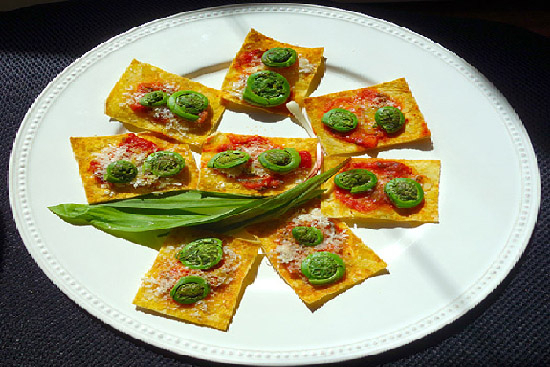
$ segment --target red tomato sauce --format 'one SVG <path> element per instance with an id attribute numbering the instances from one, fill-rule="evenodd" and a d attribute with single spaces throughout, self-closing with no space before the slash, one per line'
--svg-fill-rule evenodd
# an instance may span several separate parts
<path id="1" fill-rule="evenodd" d="M 170 260 L 169 266 L 169 270 L 168 271 L 171 276 L 172 277 L 178 279 L 182 277 L 186 276 L 190 274 L 190 270 L 186 267 L 184 266 L 180 266 L 182 265 L 179 261 L 174 259 L 175 260 Z"/>
<path id="2" fill-rule="evenodd" d="M 137 153 L 146 152 L 149 154 L 159 151 L 160 149 L 156 144 L 150 141 L 140 137 L 133 133 L 129 133 L 121 142 L 118 147 L 125 147 L 127 151 L 129 151 L 133 153 Z"/>
<path id="3" fill-rule="evenodd" d="M 268 139 L 264 137 L 255 135 L 253 136 L 242 136 L 238 135 L 228 134 L 227 137 L 231 143 L 222 145 L 218 147 L 218 153 L 227 150 L 236 150 L 240 147 L 250 145 L 248 146 L 255 145 L 268 145 L 272 147 L 272 149 L 280 147 L 275 145 Z"/>
<path id="4" fill-rule="evenodd" d="M 337 98 L 326 103 L 322 111 L 322 115 L 334 108 L 341 108 L 349 110 L 353 112 L 357 115 L 359 122 L 357 128 L 349 132 L 338 132 L 323 124 L 325 131 L 341 140 L 367 148 L 373 148 L 378 146 L 379 142 L 399 134 L 400 132 L 389 134 L 375 125 L 374 117 L 369 117 L 368 109 L 377 109 L 385 105 L 393 105 L 401 109 L 397 101 L 393 100 L 388 96 L 374 89 L 366 88 L 361 90 L 354 96 Z"/>
<path id="5" fill-rule="evenodd" d="M 275 189 L 283 184 L 285 182 L 281 179 L 279 179 L 274 175 L 272 176 L 263 177 L 255 178 L 251 178 L 244 176 L 235 178 L 236 180 L 242 184 L 246 188 L 259 191 L 265 190 L 270 188 Z"/>
<path id="6" fill-rule="evenodd" d="M 95 173 L 98 172 L 101 167 L 98 161 L 94 160 L 91 160 L 88 169 L 89 172 L 93 174 L 96 181 L 96 182 L 100 183 L 104 183 L 105 182 L 103 179 L 102 175 L 99 175 Z"/>
<path id="7" fill-rule="evenodd" d="M 338 200 L 348 207 L 361 212 L 368 212 L 381 207 L 393 207 L 392 203 L 388 198 L 383 189 L 385 184 L 393 178 L 402 177 L 414 178 L 411 168 L 402 163 L 393 161 L 377 161 L 373 162 L 351 162 L 344 167 L 342 171 L 359 168 L 366 169 L 372 172 L 377 176 L 378 180 L 375 188 L 371 190 L 361 193 L 353 194 L 335 185 L 335 195 Z"/>
<path id="8" fill-rule="evenodd" d="M 144 153 L 150 154 L 161 150 L 156 144 L 150 141 L 140 137 L 133 133 L 130 133 L 119 143 L 118 148 L 123 149 L 130 154 L 135 154 Z M 88 171 L 94 174 L 95 180 L 99 183 L 108 183 L 99 172 L 103 168 L 99 162 L 95 159 L 90 162 Z"/>
<path id="9" fill-rule="evenodd" d="M 246 51 L 237 55 L 234 62 L 234 67 L 239 69 L 243 69 L 248 67 L 255 66 L 261 61 L 261 57 L 265 50 L 261 49 L 254 49 L 252 50 Z"/>
<path id="10" fill-rule="evenodd" d="M 177 259 L 168 260 L 168 269 L 165 271 L 164 276 L 167 279 L 176 279 L 176 282 L 183 277 L 190 275 L 190 271 L 187 267 L 181 266 L 181 264 Z M 182 305 L 178 303 L 169 296 L 168 297 L 170 302 L 180 306 Z M 161 272 L 160 276 L 163 277 L 163 275 Z M 170 290 L 167 291 L 170 292 Z"/>
<path id="11" fill-rule="evenodd" d="M 297 153 L 299 153 L 301 160 L 299 167 L 300 168 L 306 169 L 310 169 L 312 166 L 312 158 L 311 154 L 307 151 L 300 151 Z"/>

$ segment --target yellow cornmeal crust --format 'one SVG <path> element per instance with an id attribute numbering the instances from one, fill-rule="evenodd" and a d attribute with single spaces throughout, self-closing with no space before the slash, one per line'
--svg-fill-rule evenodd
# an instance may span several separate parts
<path id="1" fill-rule="evenodd" d="M 316 134 L 319 138 L 324 149 L 328 156 L 335 155 L 363 153 L 372 150 L 427 139 L 432 135 L 428 127 L 405 78 L 400 78 L 395 80 L 379 84 L 366 88 L 338 92 L 317 97 L 309 97 L 304 100 L 304 105 L 307 115 Z M 326 131 L 321 120 L 324 113 L 324 106 L 331 101 L 338 98 L 346 98 L 353 97 L 365 89 L 373 89 L 389 96 L 393 100 L 399 103 L 401 110 L 405 116 L 406 122 L 403 129 L 398 132 L 378 141 L 378 145 L 373 148 L 368 148 L 340 139 L 336 136 Z M 374 122 L 374 109 L 370 117 Z"/>
<path id="2" fill-rule="evenodd" d="M 226 75 L 222 85 L 222 93 L 223 99 L 241 106 L 263 110 L 268 112 L 280 114 L 288 116 L 292 116 L 284 104 L 273 107 L 266 107 L 256 106 L 249 103 L 242 99 L 242 93 L 237 96 L 232 91 L 232 85 L 240 80 L 244 74 L 236 65 L 236 61 L 240 55 L 250 51 L 259 49 L 267 51 L 268 49 L 277 47 L 284 48 L 291 48 L 295 50 L 298 56 L 296 63 L 288 67 L 269 67 L 261 63 L 256 71 L 265 70 L 270 70 L 278 73 L 284 76 L 289 82 L 291 89 L 291 95 L 287 102 L 294 101 L 301 105 L 304 98 L 311 93 L 312 84 L 320 68 L 323 58 L 324 48 L 310 48 L 300 47 L 286 43 L 280 42 L 251 29 L 244 41 L 234 60 L 232 62 Z M 311 66 L 311 72 L 299 72 L 299 55 L 306 59 Z M 246 73 L 247 77 L 252 73 Z"/>
<path id="3" fill-rule="evenodd" d="M 205 86 L 199 83 L 178 75 L 170 73 L 149 64 L 140 62 L 134 58 L 108 96 L 105 105 L 105 113 L 112 118 L 144 130 L 157 132 L 194 146 L 200 147 L 208 136 L 216 129 L 225 108 L 221 103 L 221 95 L 220 91 Z M 183 127 L 189 128 L 189 131 L 183 132 L 169 128 L 164 124 L 136 114 L 126 102 L 128 92 L 136 89 L 139 84 L 152 82 L 169 83 L 179 90 L 190 90 L 201 93 L 209 99 L 208 118 L 202 123 L 198 124 L 179 118 Z"/>
<path id="4" fill-rule="evenodd" d="M 258 254 L 259 248 L 257 244 L 244 240 L 207 232 L 189 229 L 179 229 L 172 232 L 160 250 L 152 266 L 145 277 L 132 303 L 143 309 L 150 310 L 163 315 L 171 316 L 184 321 L 225 331 L 227 330 L 237 307 L 246 283 L 245 279 L 252 267 Z M 189 243 L 196 239 L 215 236 L 223 241 L 223 248 L 232 250 L 239 256 L 238 265 L 232 279 L 228 284 L 212 289 L 211 293 L 203 300 L 198 301 L 206 305 L 206 310 L 194 304 L 185 305 L 177 303 L 171 299 L 168 290 L 165 298 L 154 294 L 148 294 L 148 289 L 145 285 L 145 279 L 156 276 L 174 266 L 186 267 L 174 258 L 180 245 Z M 206 270 L 197 270 L 192 274 L 200 276 L 201 272 L 215 272 L 216 268 Z"/>
<path id="5" fill-rule="evenodd" d="M 343 252 L 341 256 L 345 264 L 345 276 L 339 281 L 332 284 L 320 286 L 312 285 L 301 277 L 293 277 L 286 267 L 278 261 L 276 247 L 277 231 L 287 225 L 288 220 L 281 220 L 274 223 L 263 224 L 254 228 L 246 228 L 250 233 L 256 236 L 261 243 L 261 248 L 272 265 L 281 277 L 295 292 L 298 296 L 309 308 L 316 309 L 342 292 L 356 285 L 387 267 L 386 263 L 371 249 L 362 242 L 345 223 L 337 219 L 331 219 L 337 228 L 347 234 L 347 238 L 343 246 Z M 309 212 L 314 206 L 310 206 L 305 212 Z"/>
<path id="6" fill-rule="evenodd" d="M 390 161 L 402 163 L 411 168 L 413 175 L 421 176 L 424 193 L 424 204 L 417 208 L 405 209 L 401 209 L 390 206 L 382 206 L 371 211 L 367 212 L 361 212 L 353 209 L 347 206 L 336 198 L 334 190 L 336 186 L 334 182 L 334 177 L 325 182 L 322 187 L 325 191 L 321 205 L 322 214 L 332 218 L 357 219 L 378 222 L 405 222 L 428 223 L 437 223 L 439 220 L 438 207 L 440 168 L 441 164 L 439 160 L 415 160 L 364 158 L 352 158 L 352 162 L 365 162 Z M 341 160 L 335 157 L 327 157 L 324 162 L 324 167 L 330 168 Z M 346 169 L 344 168 L 337 173 L 340 173 Z"/>
<path id="7" fill-rule="evenodd" d="M 94 158 L 94 153 L 99 153 L 104 148 L 110 145 L 119 145 L 128 134 L 109 136 L 79 137 L 71 137 L 70 140 L 76 161 L 79 167 L 79 172 L 88 203 L 91 204 L 120 199 L 125 199 L 153 192 L 163 192 L 187 189 L 195 189 L 198 182 L 198 170 L 188 145 L 179 142 L 156 133 L 142 133 L 134 135 L 155 143 L 161 150 L 170 150 L 181 154 L 186 163 L 184 169 L 176 176 L 179 180 L 180 185 L 172 184 L 166 186 L 161 189 L 154 189 L 146 186 L 135 188 L 131 185 L 117 184 L 108 189 L 108 190 L 100 186 L 103 185 L 96 180 L 92 172 L 89 171 L 90 163 Z"/>
<path id="8" fill-rule="evenodd" d="M 240 183 L 220 173 L 215 169 L 207 167 L 207 163 L 218 153 L 218 147 L 230 143 L 229 136 L 242 137 L 251 137 L 253 136 L 227 133 L 216 133 L 209 138 L 203 147 L 200 163 L 200 175 L 198 187 L 199 190 L 249 195 L 274 195 L 285 191 L 297 185 L 296 180 L 299 179 L 302 183 L 308 177 L 311 170 L 302 170 L 281 175 L 284 179 L 284 184 L 275 189 L 256 190 L 247 188 Z M 267 139 L 273 144 L 282 148 L 294 148 L 298 151 L 307 151 L 311 154 L 313 167 L 317 158 L 317 139 L 313 138 L 293 138 L 271 137 L 262 137 Z"/>

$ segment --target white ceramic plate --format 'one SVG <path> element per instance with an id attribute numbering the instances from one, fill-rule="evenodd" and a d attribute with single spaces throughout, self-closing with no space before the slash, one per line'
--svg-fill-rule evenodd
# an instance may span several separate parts
<path id="1" fill-rule="evenodd" d="M 476 305 L 500 283 L 519 258 L 531 235 L 540 202 L 540 181 L 535 155 L 525 130 L 514 111 L 489 81 L 456 55 L 424 37 L 390 23 L 359 14 L 315 5 L 236 5 L 185 13 L 147 23 L 101 44 L 68 67 L 43 91 L 27 114 L 18 132 L 10 163 L 10 196 L 14 217 L 26 247 L 42 269 L 64 293 L 95 316 L 123 332 L 151 344 L 178 353 L 216 361 L 271 365 L 322 363 L 374 354 L 409 343 L 450 323 Z M 247 288 L 227 333 L 137 311 L 131 302 L 143 276 L 157 255 L 154 250 L 110 236 L 93 228 L 68 225 L 49 212 L 46 207 L 67 202 L 84 203 L 85 198 L 69 143 L 69 136 L 109 135 L 125 131 L 118 122 L 111 122 L 103 112 L 103 102 L 116 81 L 133 58 L 159 66 L 168 71 L 193 77 L 211 87 L 220 88 L 227 67 L 251 27 L 278 40 L 308 47 L 325 46 L 326 74 L 314 95 L 362 87 L 402 77 L 406 77 L 433 134 L 433 148 L 410 147 L 380 152 L 379 158 L 441 159 L 440 223 L 415 227 L 355 228 L 356 233 L 388 263 L 389 274 L 371 278 L 311 312 L 263 259 L 255 282 Z M 259 114 L 251 115 L 226 111 L 219 130 L 277 136 L 306 136 L 305 131 L 292 121 Z"/>

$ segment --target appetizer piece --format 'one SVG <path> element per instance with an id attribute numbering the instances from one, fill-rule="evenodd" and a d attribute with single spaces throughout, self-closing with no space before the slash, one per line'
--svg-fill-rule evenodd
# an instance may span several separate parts
<path id="1" fill-rule="evenodd" d="M 151 65 L 133 60 L 115 86 L 106 100 L 105 111 L 107 115 L 122 122 L 142 129 L 161 133 L 185 143 L 199 147 L 203 144 L 207 136 L 215 130 L 225 108 L 221 103 L 221 96 L 219 91 L 177 75 L 169 73 Z"/>
<path id="2" fill-rule="evenodd" d="M 70 137 L 73 151 L 79 166 L 79 171 L 88 203 L 93 204 L 118 199 L 123 199 L 153 192 L 161 192 L 196 188 L 198 180 L 198 171 L 188 145 L 180 143 L 164 136 L 152 133 L 145 133 L 139 134 L 129 133 L 114 136 L 78 137 Z"/>
<path id="3" fill-rule="evenodd" d="M 313 128 L 328 156 L 333 155 L 360 153 L 370 150 L 429 138 L 431 134 L 405 79 L 401 78 L 393 81 L 366 88 L 338 92 L 317 97 L 309 97 L 304 100 L 305 109 Z"/>
<path id="4" fill-rule="evenodd" d="M 310 138 L 287 138 L 240 135 L 228 133 L 219 133 L 210 137 L 204 145 L 201 157 L 201 166 L 199 184 L 199 190 L 255 195 L 271 195 L 283 192 L 306 180 L 312 171 L 313 164 L 317 159 L 316 154 L 317 140 Z"/>
<path id="5" fill-rule="evenodd" d="M 367 278 L 386 268 L 386 263 L 382 260 L 356 236 L 342 221 L 329 218 L 321 214 L 319 199 L 313 202 L 278 221 L 247 229 L 251 233 L 258 237 L 262 248 L 270 262 L 284 280 L 288 283 L 307 306 L 311 308 L 316 308 L 343 291 L 361 282 Z"/>
<path id="6" fill-rule="evenodd" d="M 323 214 L 333 218 L 364 219 L 381 221 L 412 222 L 438 222 L 438 200 L 439 190 L 440 160 L 391 160 L 368 158 L 352 158 L 334 177 L 322 186 L 326 191 L 321 206 Z M 326 167 L 331 167 L 334 163 L 340 161 L 335 157 L 325 158 Z"/>
<path id="7" fill-rule="evenodd" d="M 313 80 L 317 73 L 322 60 L 324 48 L 305 48 L 279 42 L 252 29 L 247 35 L 241 48 L 238 52 L 229 69 L 222 86 L 222 95 L 225 100 L 248 107 L 258 108 L 270 112 L 292 116 L 285 105 L 287 102 L 294 101 L 301 105 L 303 100 L 310 92 Z"/>
<path id="8" fill-rule="evenodd" d="M 251 242 L 208 232 L 189 229 L 178 229 L 170 235 L 159 252 L 151 268 L 144 277 L 133 302 L 138 307 L 197 324 L 221 330 L 227 330 L 245 286 L 245 280 L 258 254 L 258 246 Z"/>

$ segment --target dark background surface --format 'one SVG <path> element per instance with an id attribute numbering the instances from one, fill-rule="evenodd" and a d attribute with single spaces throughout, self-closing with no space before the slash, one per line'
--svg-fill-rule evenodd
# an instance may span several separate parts
<path id="1" fill-rule="evenodd" d="M 489 2 L 482 6 L 467 2 L 350 3 L 325 1 L 314 3 L 357 11 L 404 26 L 437 42 L 459 55 L 492 81 L 518 113 L 530 136 L 538 158 L 542 182 L 542 202 L 537 226 L 523 256 L 501 285 L 480 304 L 457 321 L 422 339 L 386 353 L 340 364 L 346 366 L 550 366 L 549 227 L 550 206 L 547 197 L 550 156 L 549 132 L 550 94 L 550 27 L 547 7 L 526 2 Z M 0 232 L 0 366 L 208 366 L 217 364 L 169 353 L 128 337 L 90 315 L 66 297 L 42 272 L 28 253 L 19 236 L 12 218 L 6 185 L 0 192 L 1 219 Z M 0 13 L 0 92 L 2 149 L 0 155 L 3 183 L 7 182 L 10 149 L 18 128 L 32 102 L 53 78 L 78 57 L 97 45 L 120 33 L 149 21 L 183 11 L 228 4 L 224 1 L 187 2 L 183 1 L 98 0 L 94 1 L 70 1 L 29 7 Z"/>

